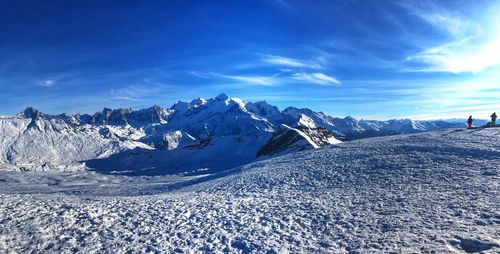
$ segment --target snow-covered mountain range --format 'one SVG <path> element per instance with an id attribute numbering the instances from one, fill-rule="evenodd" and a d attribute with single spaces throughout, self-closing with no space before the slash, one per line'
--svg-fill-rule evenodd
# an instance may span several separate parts
<path id="1" fill-rule="evenodd" d="M 54 115 L 45 114 L 30 107 L 14 117 L 0 117 L 0 168 L 19 170 L 83 170 L 87 169 L 110 173 L 157 174 L 189 172 L 210 172 L 222 170 L 245 164 L 257 159 L 334 144 L 342 141 L 377 136 L 420 132 L 450 128 L 463 128 L 464 122 L 397 120 L 382 121 L 366 120 L 357 120 L 351 117 L 339 118 L 310 110 L 290 107 L 281 111 L 276 107 L 264 102 L 246 102 L 220 93 L 217 97 L 206 100 L 201 98 L 188 102 L 179 101 L 169 108 L 157 106 L 139 110 L 125 109 L 105 109 L 92 115 L 84 114 L 70 115 L 66 114 Z"/>

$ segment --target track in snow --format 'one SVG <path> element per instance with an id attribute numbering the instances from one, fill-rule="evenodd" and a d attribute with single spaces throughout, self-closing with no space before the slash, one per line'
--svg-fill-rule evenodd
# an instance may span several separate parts
<path id="1" fill-rule="evenodd" d="M 393 253 L 415 253 L 425 252 L 446 253 L 474 252 L 495 253 L 500 252 L 500 129 L 449 131 L 358 140 L 322 149 L 291 154 L 251 164 L 216 175 L 194 178 L 175 177 L 141 178 L 92 174 L 88 175 L 37 175 L 1 172 L 0 237 L 0 250 L 24 252 L 34 250 L 49 252 L 76 251 L 83 252 L 183 252 L 187 253 L 210 252 L 274 253 L 295 252 L 316 253 L 320 252 L 347 253 L 368 252 Z"/>

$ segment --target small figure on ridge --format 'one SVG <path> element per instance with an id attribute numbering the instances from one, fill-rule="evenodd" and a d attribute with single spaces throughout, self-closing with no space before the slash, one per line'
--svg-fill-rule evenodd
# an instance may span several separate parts
<path id="1" fill-rule="evenodd" d="M 473 121 L 472 116 L 470 116 L 467 121 L 468 125 L 468 129 L 471 129 L 472 127 L 472 125 Z"/>
<path id="2" fill-rule="evenodd" d="M 497 116 L 495 111 L 490 117 L 491 117 L 491 126 L 495 126 L 496 124 L 496 120 Z"/>

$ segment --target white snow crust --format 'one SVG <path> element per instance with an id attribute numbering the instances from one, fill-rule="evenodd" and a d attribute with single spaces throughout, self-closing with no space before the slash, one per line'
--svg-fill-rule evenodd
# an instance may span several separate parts
<path id="1" fill-rule="evenodd" d="M 0 252 L 89 253 L 500 253 L 500 128 L 485 129 L 444 131 L 357 140 L 313 150 L 294 153 L 257 162 L 223 172 L 195 176 L 179 175 L 148 177 L 135 177 L 84 172 L 24 172 L 0 171 Z"/>

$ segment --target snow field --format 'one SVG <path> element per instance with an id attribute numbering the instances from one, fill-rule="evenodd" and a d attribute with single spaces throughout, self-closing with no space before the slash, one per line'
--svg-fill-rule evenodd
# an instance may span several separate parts
<path id="1" fill-rule="evenodd" d="M 499 253 L 500 246 L 500 129 L 490 129 L 450 131 L 376 138 L 347 142 L 322 149 L 295 153 L 258 162 L 204 178 L 184 180 L 180 177 L 153 178 L 159 186 L 164 180 L 163 192 L 154 191 L 146 192 L 154 185 L 142 178 L 92 175 L 93 181 L 81 179 L 82 188 L 93 190 L 76 193 L 73 184 L 70 192 L 59 180 L 31 192 L 13 180 L 17 177 L 2 172 L 0 179 L 4 187 L 0 189 L 0 250 L 7 252 L 28 252 L 39 249 L 44 252 L 119 253 L 170 252 L 179 253 L 406 253 Z M 113 180 L 128 188 L 117 188 L 113 191 L 106 191 Z M 24 184 L 30 185 L 30 175 L 27 173 Z"/>

